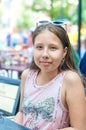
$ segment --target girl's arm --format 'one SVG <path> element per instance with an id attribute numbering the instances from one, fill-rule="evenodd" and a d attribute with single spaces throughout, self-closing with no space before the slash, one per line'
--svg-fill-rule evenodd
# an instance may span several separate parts
<path id="1" fill-rule="evenodd" d="M 14 116 L 14 121 L 17 123 L 22 125 L 23 123 L 23 113 L 19 111 L 15 117 Z"/>
<path id="2" fill-rule="evenodd" d="M 21 81 L 21 93 L 20 102 L 19 111 L 16 115 L 14 119 L 14 121 L 22 125 L 23 123 L 23 116 L 22 107 L 22 103 L 24 95 L 24 91 L 25 83 L 27 77 L 28 71 L 29 73 L 28 69 L 26 70 L 24 70 L 23 74 L 22 72 Z"/>
<path id="3" fill-rule="evenodd" d="M 86 105 L 85 94 L 83 85 L 79 76 L 76 72 L 72 72 L 71 71 L 67 72 L 66 76 L 65 76 L 63 84 L 66 89 L 65 88 L 66 92 L 65 98 L 68 109 L 69 110 L 70 124 L 71 127 L 69 127 L 61 129 L 59 130 L 86 130 Z"/>

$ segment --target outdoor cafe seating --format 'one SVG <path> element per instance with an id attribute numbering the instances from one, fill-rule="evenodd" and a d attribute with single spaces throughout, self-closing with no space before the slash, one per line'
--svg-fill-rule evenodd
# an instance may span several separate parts
<path id="1" fill-rule="evenodd" d="M 3 69 L 6 74 L 7 72 L 7 77 L 11 77 L 12 79 L 13 71 L 16 71 L 18 74 L 18 78 L 21 78 L 21 74 L 28 66 L 29 68 L 28 59 L 29 58 L 22 56 L 22 55 L 20 51 L 12 52 L 14 51 L 4 51 L 0 52 L 0 76 L 3 71 Z M 4 72 L 2 75 L 4 76 Z"/>

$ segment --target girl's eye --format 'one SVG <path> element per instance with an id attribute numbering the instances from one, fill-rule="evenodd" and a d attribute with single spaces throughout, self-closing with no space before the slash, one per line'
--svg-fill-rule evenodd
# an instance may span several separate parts
<path id="1" fill-rule="evenodd" d="M 53 46 L 49 48 L 52 50 L 57 50 L 57 48 Z"/>
<path id="2" fill-rule="evenodd" d="M 36 46 L 35 48 L 40 49 L 44 48 L 41 46 Z"/>

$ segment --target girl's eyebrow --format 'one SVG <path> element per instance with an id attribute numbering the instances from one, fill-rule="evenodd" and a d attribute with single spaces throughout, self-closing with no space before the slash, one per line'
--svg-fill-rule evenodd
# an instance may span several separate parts
<path id="1" fill-rule="evenodd" d="M 44 43 L 40 42 L 41 43 L 35 42 L 34 46 L 35 45 L 37 44 L 38 45 L 42 45 Z"/>

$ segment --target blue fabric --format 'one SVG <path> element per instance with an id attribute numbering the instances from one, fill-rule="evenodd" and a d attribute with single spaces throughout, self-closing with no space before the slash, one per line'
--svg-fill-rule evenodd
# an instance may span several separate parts
<path id="1" fill-rule="evenodd" d="M 27 38 L 23 36 L 23 44 L 26 45 L 27 45 L 28 42 L 28 38 Z"/>
<path id="2" fill-rule="evenodd" d="M 9 119 L 5 118 L 0 118 L 0 130 L 32 130 L 30 129 L 18 124 L 15 122 Z"/>
<path id="3" fill-rule="evenodd" d="M 9 47 L 11 44 L 11 34 L 8 34 L 7 37 L 7 46 Z"/>
<path id="4" fill-rule="evenodd" d="M 86 76 L 86 51 L 83 57 L 80 62 L 80 70 L 83 75 Z"/>

